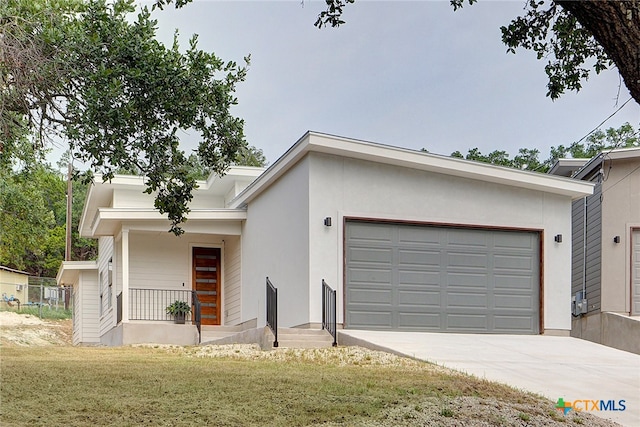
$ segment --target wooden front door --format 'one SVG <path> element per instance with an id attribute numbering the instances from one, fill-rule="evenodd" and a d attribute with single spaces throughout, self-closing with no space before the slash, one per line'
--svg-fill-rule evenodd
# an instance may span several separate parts
<path id="1" fill-rule="evenodd" d="M 221 250 L 218 248 L 201 248 L 195 247 L 192 252 L 193 266 L 192 276 L 193 278 L 193 286 L 201 303 L 201 321 L 202 325 L 220 325 L 220 307 L 221 303 L 220 292 L 221 288 L 220 283 L 220 258 Z"/>

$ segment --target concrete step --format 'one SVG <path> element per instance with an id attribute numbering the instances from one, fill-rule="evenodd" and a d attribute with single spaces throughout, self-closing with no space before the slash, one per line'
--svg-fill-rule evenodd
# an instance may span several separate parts
<path id="1" fill-rule="evenodd" d="M 201 342 L 205 342 L 212 341 L 223 338 L 231 336 L 238 334 L 238 332 L 232 331 L 205 331 L 203 330 L 201 334 Z"/>
<path id="2" fill-rule="evenodd" d="M 319 330 L 296 328 L 278 328 L 278 340 L 279 348 L 324 348 L 331 347 L 333 342 L 332 336 L 326 330 Z"/>

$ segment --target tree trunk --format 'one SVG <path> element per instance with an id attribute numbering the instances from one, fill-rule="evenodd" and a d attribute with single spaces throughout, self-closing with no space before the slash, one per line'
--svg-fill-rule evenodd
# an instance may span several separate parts
<path id="1" fill-rule="evenodd" d="M 602 45 L 609 57 L 616 65 L 632 97 L 640 104 L 640 0 L 630 0 L 626 1 L 614 0 L 590 0 L 578 1 L 556 0 L 556 3 L 576 17 L 580 24 L 591 32 L 596 40 Z"/>

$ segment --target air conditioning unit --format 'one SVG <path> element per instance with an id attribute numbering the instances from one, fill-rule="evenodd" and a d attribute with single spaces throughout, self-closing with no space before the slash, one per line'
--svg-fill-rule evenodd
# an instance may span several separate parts
<path id="1" fill-rule="evenodd" d="M 21 284 L 17 284 L 16 287 L 16 291 L 22 291 L 24 285 Z"/>
<path id="2" fill-rule="evenodd" d="M 572 315 L 577 316 L 587 313 L 588 309 L 587 300 L 585 296 L 582 291 L 578 291 L 572 299 Z"/>

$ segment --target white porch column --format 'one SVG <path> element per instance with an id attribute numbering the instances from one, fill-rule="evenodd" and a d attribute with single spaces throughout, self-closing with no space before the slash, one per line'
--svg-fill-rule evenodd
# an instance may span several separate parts
<path id="1" fill-rule="evenodd" d="M 129 236 L 129 229 L 123 229 L 121 233 L 121 242 L 122 264 L 122 322 L 125 323 L 129 322 Z"/>

